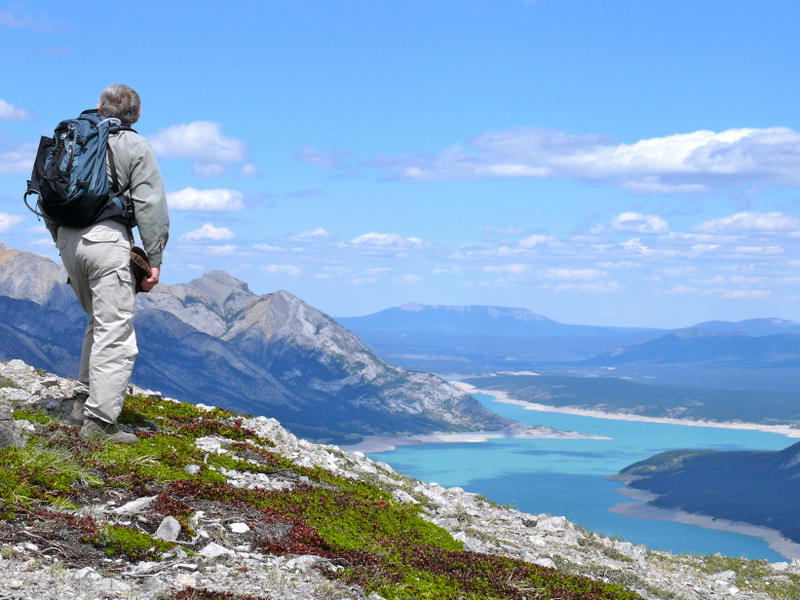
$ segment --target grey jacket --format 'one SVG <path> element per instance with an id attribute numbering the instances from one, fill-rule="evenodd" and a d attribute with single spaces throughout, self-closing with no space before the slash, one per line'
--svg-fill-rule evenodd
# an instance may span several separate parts
<path id="1" fill-rule="evenodd" d="M 113 153 L 120 189 L 126 192 L 133 202 L 139 234 L 144 248 L 148 255 L 150 266 L 160 267 L 163 259 L 163 252 L 169 238 L 169 219 L 166 195 L 161 174 L 153 149 L 147 140 L 138 134 L 130 131 L 123 131 L 117 134 L 109 136 L 109 150 Z M 58 227 L 49 221 L 44 222 L 57 242 Z"/>

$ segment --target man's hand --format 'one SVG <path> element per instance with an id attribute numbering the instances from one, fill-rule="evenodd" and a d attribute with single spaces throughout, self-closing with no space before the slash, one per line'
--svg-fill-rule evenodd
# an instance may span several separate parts
<path id="1" fill-rule="evenodd" d="M 148 292 L 152 290 L 155 285 L 159 283 L 160 271 L 160 267 L 151 267 L 151 275 L 147 277 L 142 280 L 141 285 L 143 291 Z"/>

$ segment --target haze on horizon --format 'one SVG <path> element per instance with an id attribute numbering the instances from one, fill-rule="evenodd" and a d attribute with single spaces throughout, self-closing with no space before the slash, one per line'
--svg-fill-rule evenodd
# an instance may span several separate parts
<path id="1" fill-rule="evenodd" d="M 357 317 L 411 301 L 429 305 L 483 305 L 525 308 L 563 323 L 683 328 L 703 321 L 776 317 L 800 321 L 800 118 L 796 109 L 800 80 L 800 9 L 796 2 L 594 2 L 590 0 L 451 0 L 401 3 L 285 1 L 193 4 L 191 10 L 150 0 L 132 4 L 0 2 L 0 154 L 0 241 L 9 246 L 59 259 L 44 229 L 20 202 L 40 134 L 49 134 L 57 123 L 95 105 L 98 94 L 108 83 L 124 82 L 142 93 L 144 113 L 137 129 L 154 144 L 166 181 L 173 225 L 163 276 L 166 283 L 184 282 L 219 268 L 247 281 L 257 294 L 286 289 L 329 315 Z M 99 42 L 97 33 L 124 30 L 124 52 Z"/>

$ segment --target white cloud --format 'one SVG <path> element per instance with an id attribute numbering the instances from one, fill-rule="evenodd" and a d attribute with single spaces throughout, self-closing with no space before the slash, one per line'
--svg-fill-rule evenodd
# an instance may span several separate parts
<path id="1" fill-rule="evenodd" d="M 692 227 L 694 231 L 705 233 L 757 232 L 795 232 L 800 230 L 800 219 L 778 212 L 763 213 L 741 212 L 730 216 L 709 220 Z"/>
<path id="2" fill-rule="evenodd" d="M 542 244 L 555 242 L 556 241 L 554 237 L 543 235 L 533 235 L 519 241 L 518 243 L 520 247 L 526 248 L 530 248 Z"/>
<path id="3" fill-rule="evenodd" d="M 600 262 L 596 265 L 604 269 L 629 269 L 639 267 L 641 267 L 641 263 L 636 263 L 629 261 L 621 261 L 617 262 Z"/>
<path id="4" fill-rule="evenodd" d="M 681 284 L 667 291 L 668 294 L 677 295 L 681 295 L 692 294 L 697 293 L 697 288 L 692 287 Z"/>
<path id="5" fill-rule="evenodd" d="M 309 242 L 319 242 L 331 240 L 334 236 L 321 227 L 318 227 L 312 230 L 307 230 L 290 238 L 290 241 Z"/>
<path id="6" fill-rule="evenodd" d="M 254 177 L 260 175 L 259 171 L 255 164 L 251 163 L 245 163 L 242 167 L 240 173 L 240 177 Z"/>
<path id="7" fill-rule="evenodd" d="M 573 283 L 560 285 L 555 288 L 555 292 L 564 291 L 581 291 L 593 293 L 611 293 L 619 290 L 619 285 L 615 282 L 602 282 L 578 284 Z"/>
<path id="8" fill-rule="evenodd" d="M 284 274 L 294 276 L 300 275 L 300 268 L 294 265 L 288 264 L 282 264 L 280 265 L 272 264 L 264 267 L 261 270 L 266 273 L 271 274 Z"/>
<path id="9" fill-rule="evenodd" d="M 800 134 L 788 128 L 753 129 L 732 129 L 722 132 L 702 131 L 641 140 L 632 144 L 614 144 L 609 137 L 593 134 L 574 135 L 546 128 L 519 128 L 497 133 L 489 131 L 463 144 L 457 144 L 433 156 L 420 154 L 397 157 L 385 156 L 369 161 L 368 166 L 388 170 L 403 179 L 423 181 L 524 177 L 579 180 L 613 186 L 641 193 L 700 192 L 716 185 L 754 183 L 800 187 Z"/>
<path id="10" fill-rule="evenodd" d="M 230 254 L 236 250 L 236 246 L 230 245 L 224 245 L 220 246 L 212 245 L 205 248 L 211 254 L 217 255 Z"/>
<path id="11" fill-rule="evenodd" d="M 0 174 L 23 174 L 30 175 L 37 149 L 37 145 L 30 143 L 22 143 L 8 146 L 4 149 L 0 149 Z"/>
<path id="12" fill-rule="evenodd" d="M 422 245 L 422 240 L 418 238 L 403 238 L 397 234 L 384 234 L 373 232 L 359 236 L 350 242 L 355 245 L 382 247 L 411 247 Z"/>
<path id="13" fill-rule="evenodd" d="M 520 274 L 526 271 L 529 267 L 523 264 L 513 264 L 511 265 L 483 266 L 482 270 L 487 273 L 501 273 Z"/>
<path id="14" fill-rule="evenodd" d="M 773 246 L 738 246 L 733 249 L 733 253 L 739 254 L 750 255 L 773 256 L 784 253 L 784 248 Z"/>
<path id="15" fill-rule="evenodd" d="M 225 240 L 234 239 L 237 235 L 230 230 L 224 227 L 215 227 L 210 223 L 205 223 L 201 228 L 194 230 L 183 235 L 180 239 L 185 241 L 188 240 L 196 240 L 209 239 L 218 241 Z"/>
<path id="16" fill-rule="evenodd" d="M 653 234 L 665 233 L 669 230 L 667 222 L 657 215 L 643 215 L 633 212 L 626 212 L 618 215 L 611 219 L 611 227 L 614 232 L 630 232 L 646 234 L 650 233 Z"/>
<path id="17" fill-rule="evenodd" d="M 330 151 L 319 151 L 310 146 L 305 146 L 294 156 L 299 160 L 303 162 L 312 164 L 319 167 L 327 168 L 344 169 L 349 167 L 342 159 L 344 157 L 352 156 L 355 152 L 338 150 Z"/>
<path id="18" fill-rule="evenodd" d="M 686 276 L 696 273 L 697 269 L 692 266 L 684 266 L 686 267 L 666 268 L 661 271 L 667 275 L 671 277 L 675 277 Z"/>
<path id="19" fill-rule="evenodd" d="M 608 273 L 595 269 L 576 269 L 550 268 L 545 273 L 545 277 L 551 279 L 574 280 L 593 280 L 603 278 L 608 276 Z"/>
<path id="20" fill-rule="evenodd" d="M 169 159 L 184 158 L 192 161 L 194 174 L 203 177 L 215 176 L 226 173 L 226 165 L 245 162 L 248 154 L 247 144 L 241 140 L 224 136 L 219 123 L 208 121 L 198 121 L 190 123 L 172 126 L 161 130 L 148 138 L 158 156 Z"/>
<path id="21" fill-rule="evenodd" d="M 284 249 L 283 248 L 266 244 L 256 244 L 255 243 L 254 248 L 265 251 L 272 252 L 281 251 Z"/>
<path id="22" fill-rule="evenodd" d="M 28 111 L 26 109 L 18 108 L 2 99 L 0 99 L 0 121 L 22 121 L 33 120 L 33 115 Z"/>
<path id="23" fill-rule="evenodd" d="M 170 209 L 181 211 L 195 211 L 218 212 L 239 211 L 245 208 L 242 194 L 238 191 L 226 189 L 218 189 L 200 190 L 190 187 L 180 191 L 168 193 L 167 198 Z"/>
<path id="24" fill-rule="evenodd" d="M 0 233 L 6 233 L 10 231 L 17 225 L 23 221 L 23 217 L 17 215 L 13 215 L 5 213 L 0 213 Z"/>
<path id="25" fill-rule="evenodd" d="M 766 299 L 771 297 L 771 290 L 731 290 L 723 288 L 715 288 L 717 289 L 710 290 L 709 293 L 717 294 L 726 298 L 735 299 L 753 300 L 754 299 Z"/>

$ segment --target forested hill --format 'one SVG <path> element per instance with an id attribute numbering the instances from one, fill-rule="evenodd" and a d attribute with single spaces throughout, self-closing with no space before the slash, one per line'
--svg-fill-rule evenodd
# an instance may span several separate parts
<path id="1" fill-rule="evenodd" d="M 629 483 L 632 488 L 646 490 L 659 496 L 649 504 L 661 508 L 679 508 L 687 512 L 702 514 L 717 518 L 744 522 L 777 530 L 793 541 L 800 544 L 800 441 L 781 451 L 706 451 L 684 450 L 662 453 L 624 468 L 620 473 L 642 477 Z"/>

